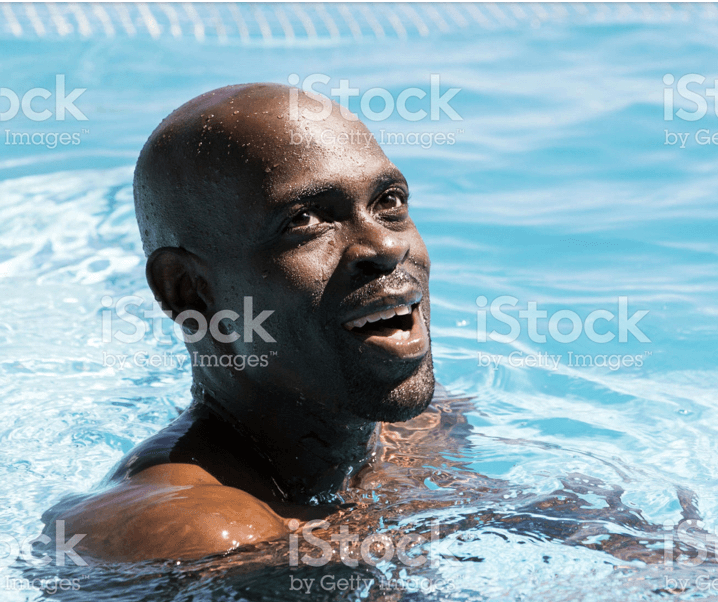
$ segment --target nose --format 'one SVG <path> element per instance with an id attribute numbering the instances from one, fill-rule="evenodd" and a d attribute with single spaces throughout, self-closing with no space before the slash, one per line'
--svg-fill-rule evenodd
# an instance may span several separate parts
<path id="1" fill-rule="evenodd" d="M 346 248 L 344 256 L 346 264 L 351 276 L 375 277 L 391 273 L 399 265 L 406 260 L 410 249 L 409 240 L 400 232 L 394 232 L 375 222 L 368 222 Z"/>

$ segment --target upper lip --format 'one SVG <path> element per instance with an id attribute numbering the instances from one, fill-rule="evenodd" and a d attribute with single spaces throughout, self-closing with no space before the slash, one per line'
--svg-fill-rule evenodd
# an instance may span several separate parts
<path id="1" fill-rule="evenodd" d="M 343 325 L 347 323 L 383 310 L 394 309 L 401 306 L 412 306 L 420 302 L 423 298 L 423 294 L 421 290 L 417 288 L 411 288 L 399 293 L 386 293 L 375 298 L 369 302 L 364 304 L 349 311 L 341 317 L 340 322 Z"/>

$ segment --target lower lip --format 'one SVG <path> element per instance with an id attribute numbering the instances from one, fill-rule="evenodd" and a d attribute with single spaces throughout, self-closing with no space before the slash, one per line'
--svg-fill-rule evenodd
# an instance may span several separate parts
<path id="1" fill-rule="evenodd" d="M 355 337 L 359 337 L 365 345 L 379 348 L 391 354 L 399 357 L 403 359 L 417 359 L 424 356 L 427 352 L 429 348 L 429 340 L 428 333 L 420 305 L 412 311 L 413 324 L 408 337 L 403 339 L 386 336 L 372 335 L 365 335 L 358 333 L 352 333 Z"/>

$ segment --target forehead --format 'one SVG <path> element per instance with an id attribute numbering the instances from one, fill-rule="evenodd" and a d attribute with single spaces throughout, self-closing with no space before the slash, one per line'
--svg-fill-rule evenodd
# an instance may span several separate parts
<path id="1" fill-rule="evenodd" d="M 365 193 L 381 182 L 388 180 L 404 182 L 403 176 L 383 152 L 370 131 L 358 120 L 346 119 L 336 109 L 327 119 L 315 120 L 304 118 L 292 119 L 287 112 L 266 110 L 258 113 L 248 111 L 224 122 L 223 129 L 231 138 L 228 145 L 228 171 L 244 182 L 253 184 L 255 204 L 260 198 L 268 205 L 283 204 L 307 195 L 318 194 L 331 189 L 344 191 L 351 194 Z"/>
<path id="2" fill-rule="evenodd" d="M 346 195 L 359 197 L 370 196 L 377 190 L 393 182 L 405 183 L 402 174 L 384 154 L 373 140 L 371 145 L 353 145 L 340 142 L 323 144 L 304 149 L 300 155 L 274 164 L 265 179 L 264 194 L 265 200 L 269 206 L 283 205 L 308 197 L 330 192 L 338 192 Z"/>
<path id="3" fill-rule="evenodd" d="M 153 135 L 153 170 L 161 175 L 167 173 L 178 181 L 182 190 L 197 191 L 194 215 L 200 214 L 214 222 L 220 208 L 223 217 L 250 237 L 261 226 L 268 210 L 272 211 L 307 197 L 331 191 L 355 198 L 366 198 L 392 182 L 405 183 L 403 176 L 385 155 L 371 133 L 358 119 L 346 114 L 335 103 L 330 115 L 317 119 L 317 101 L 299 94 L 299 112 L 291 112 L 288 90 L 274 86 L 259 86 L 248 91 L 224 89 L 199 97 L 181 108 Z M 166 186 L 173 191 L 178 186 Z"/>
<path id="4" fill-rule="evenodd" d="M 352 189 L 356 192 L 362 186 L 369 186 L 380 177 L 404 178 L 387 158 L 371 133 L 357 117 L 332 103 L 329 115 L 317 99 L 297 91 L 294 110 L 289 89 L 278 92 L 274 91 L 243 99 L 240 110 L 232 110 L 230 121 L 238 139 L 247 144 L 244 150 L 249 159 L 247 167 L 261 178 L 265 201 L 275 203 L 331 188 Z"/>

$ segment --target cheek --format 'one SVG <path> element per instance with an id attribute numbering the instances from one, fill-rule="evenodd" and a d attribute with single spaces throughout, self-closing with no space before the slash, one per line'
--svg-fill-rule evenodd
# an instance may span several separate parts
<path id="1" fill-rule="evenodd" d="M 414 234 L 411 241 L 411 256 L 414 263 L 425 270 L 428 277 L 430 271 L 431 263 L 427 249 L 423 240 L 416 229 L 414 229 Z"/>
<path id="2" fill-rule="evenodd" d="M 326 287 L 337 265 L 334 253 L 329 249 L 317 245 L 312 248 L 308 244 L 281 255 L 273 260 L 267 271 L 265 281 L 270 281 L 270 286 L 275 289 L 276 294 L 288 294 L 302 299 L 301 304 L 307 307 L 318 307 Z"/>

